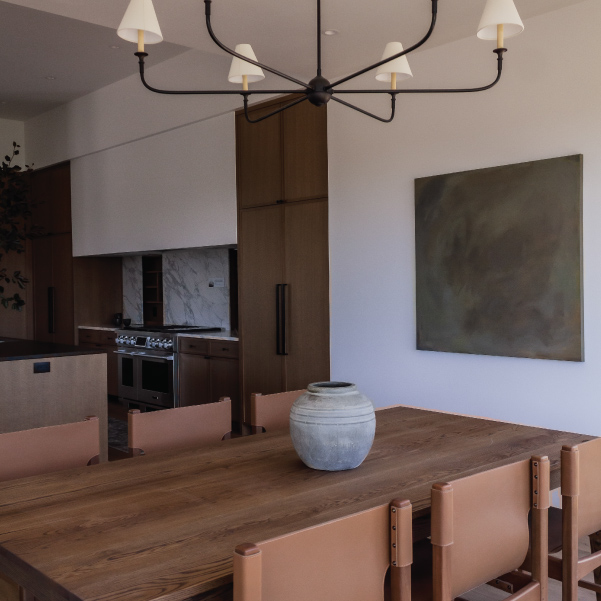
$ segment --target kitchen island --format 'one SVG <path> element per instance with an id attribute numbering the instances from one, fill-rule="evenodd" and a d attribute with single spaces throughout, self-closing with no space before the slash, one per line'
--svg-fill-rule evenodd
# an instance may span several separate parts
<path id="1" fill-rule="evenodd" d="M 61 424 L 83 420 L 86 416 L 97 415 L 100 421 L 101 460 L 107 460 L 107 415 L 106 352 L 86 349 L 74 346 L 18 339 L 0 338 L 0 433 Z"/>

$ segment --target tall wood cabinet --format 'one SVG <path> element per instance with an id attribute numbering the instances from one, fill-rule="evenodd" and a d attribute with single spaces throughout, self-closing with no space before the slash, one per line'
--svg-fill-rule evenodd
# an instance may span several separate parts
<path id="1" fill-rule="evenodd" d="M 327 115 L 325 107 L 318 108 L 305 102 L 257 124 L 248 124 L 243 113 L 236 115 L 237 152 L 240 348 L 242 391 L 246 422 L 249 417 L 250 396 L 254 391 L 265 394 L 303 388 L 311 382 L 329 379 L 329 270 L 327 180 Z M 286 99 L 261 105 L 252 111 L 253 119 L 291 101 Z"/>
<path id="2" fill-rule="evenodd" d="M 121 259 L 112 257 L 72 257 L 70 164 L 68 162 L 32 172 L 32 195 L 36 205 L 32 217 L 32 223 L 41 229 L 41 235 L 33 239 L 31 244 L 32 260 L 31 284 L 33 293 L 34 339 L 42 341 L 69 344 L 78 344 L 78 325 L 110 325 L 114 314 L 122 311 L 122 272 Z"/>

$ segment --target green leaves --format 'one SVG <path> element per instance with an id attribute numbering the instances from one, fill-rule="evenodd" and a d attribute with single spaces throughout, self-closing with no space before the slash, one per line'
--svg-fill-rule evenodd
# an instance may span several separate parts
<path id="1" fill-rule="evenodd" d="M 20 166 L 11 164 L 15 157 L 19 155 L 20 145 L 13 141 L 11 155 L 6 155 L 0 166 L 0 262 L 9 253 L 22 254 L 25 250 L 26 240 L 40 234 L 40 229 L 31 225 L 30 221 L 33 205 L 31 197 L 31 183 L 29 173 L 33 170 L 28 165 L 23 172 Z M 24 290 L 29 281 L 20 271 L 15 271 L 10 275 L 6 267 L 0 267 L 0 281 L 9 286 L 16 286 L 20 290 Z M 5 291 L 5 286 L 0 286 L 0 305 L 20 312 L 26 301 L 16 292 L 11 295 Z"/>

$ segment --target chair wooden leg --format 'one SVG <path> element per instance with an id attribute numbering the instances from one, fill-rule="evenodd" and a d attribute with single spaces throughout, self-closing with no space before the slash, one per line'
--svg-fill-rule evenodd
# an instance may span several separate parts
<path id="1" fill-rule="evenodd" d="M 591 554 L 601 550 L 601 530 L 590 535 L 589 536 Z M 601 585 L 601 567 L 594 570 L 594 582 L 599 585 Z M 597 601 L 601 601 L 601 593 L 596 592 Z"/>
<path id="2" fill-rule="evenodd" d="M 20 601 L 36 601 L 34 595 L 27 591 L 23 588 L 19 586 L 19 597 Z"/>

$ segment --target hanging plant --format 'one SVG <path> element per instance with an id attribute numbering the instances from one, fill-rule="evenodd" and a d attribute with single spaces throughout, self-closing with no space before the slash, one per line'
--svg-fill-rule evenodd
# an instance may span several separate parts
<path id="1" fill-rule="evenodd" d="M 0 304 L 5 308 L 21 311 L 26 301 L 20 296 L 19 291 L 24 290 L 29 281 L 19 270 L 10 272 L 9 268 L 1 264 L 7 254 L 12 253 L 21 254 L 25 252 L 26 240 L 33 237 L 36 232 L 30 223 L 33 205 L 31 193 L 31 179 L 29 175 L 32 170 L 27 164 L 24 171 L 19 165 L 13 164 L 15 157 L 19 155 L 19 145 L 13 141 L 12 155 L 5 155 L 0 168 Z"/>

